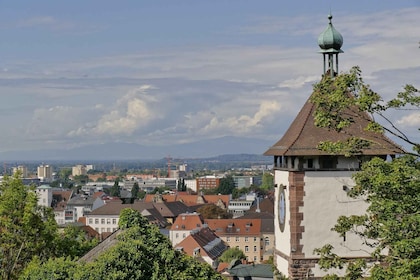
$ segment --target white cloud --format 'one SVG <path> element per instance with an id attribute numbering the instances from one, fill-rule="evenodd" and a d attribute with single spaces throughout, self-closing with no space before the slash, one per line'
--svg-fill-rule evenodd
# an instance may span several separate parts
<path id="1" fill-rule="evenodd" d="M 397 121 L 397 125 L 398 124 L 405 126 L 410 127 L 420 128 L 420 112 L 417 112 L 413 113 L 403 117 Z"/>
<path id="2" fill-rule="evenodd" d="M 94 133 L 102 134 L 117 135 L 121 133 L 127 134 L 131 134 L 136 130 L 148 124 L 152 120 L 162 116 L 162 114 L 153 110 L 153 103 L 157 103 L 159 100 L 148 94 L 148 91 L 154 88 L 152 85 L 143 85 L 128 92 L 128 93 L 116 102 L 116 108 L 99 119 L 98 123 L 94 129 Z"/>
<path id="3" fill-rule="evenodd" d="M 318 76 L 309 76 L 305 77 L 301 76 L 296 78 L 282 81 L 279 85 L 279 87 L 286 87 L 294 89 L 296 88 L 300 88 L 309 83 L 312 84 L 318 81 L 320 77 Z"/>

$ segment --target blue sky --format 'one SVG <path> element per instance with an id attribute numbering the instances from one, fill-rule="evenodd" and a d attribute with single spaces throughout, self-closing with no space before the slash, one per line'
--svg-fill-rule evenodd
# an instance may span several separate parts
<path id="1" fill-rule="evenodd" d="M 277 141 L 310 94 L 313 83 L 319 81 L 322 73 L 322 57 L 318 52 L 317 37 L 327 27 L 327 15 L 332 11 L 334 27 L 344 36 L 343 52 L 340 56 L 340 70 L 346 71 L 356 64 L 361 67 L 365 80 L 374 90 L 387 97 L 401 90 L 404 84 L 412 84 L 420 89 L 420 1 L 285 1 L 271 0 L 155 1 L 1 1 L 0 6 L 0 93 L 3 100 L 0 104 L 0 151 L 82 147 L 92 143 L 123 142 L 163 146 L 173 143 L 184 143 L 225 136 L 234 136 Z M 394 113 L 390 117 L 419 142 L 420 114 L 416 111 Z"/>

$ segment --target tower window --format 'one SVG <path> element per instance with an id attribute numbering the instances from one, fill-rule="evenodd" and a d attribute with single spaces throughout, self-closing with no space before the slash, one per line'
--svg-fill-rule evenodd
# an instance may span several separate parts
<path id="1" fill-rule="evenodd" d="M 336 168 L 337 162 L 337 158 L 333 156 L 324 156 L 320 158 L 320 165 L 322 169 L 332 169 Z"/>
<path id="2" fill-rule="evenodd" d="M 309 168 L 313 168 L 313 159 L 311 158 L 309 159 L 307 159 L 307 167 Z"/>

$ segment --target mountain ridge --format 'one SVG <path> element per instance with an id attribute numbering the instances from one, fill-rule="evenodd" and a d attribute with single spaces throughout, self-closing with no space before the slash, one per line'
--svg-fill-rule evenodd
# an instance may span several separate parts
<path id="1" fill-rule="evenodd" d="M 79 147 L 71 149 L 51 149 L 37 150 L 0 152 L 0 160 L 7 161 L 32 161 L 37 160 L 41 161 L 54 160 L 90 160 L 94 161 L 103 160 L 154 160 L 168 157 L 185 158 L 210 158 L 225 155 L 251 154 L 258 155 L 262 155 L 273 142 L 268 140 L 228 136 L 224 137 L 204 140 L 186 144 L 180 144 L 161 146 L 147 146 L 133 143 L 115 142 L 110 142 Z"/>

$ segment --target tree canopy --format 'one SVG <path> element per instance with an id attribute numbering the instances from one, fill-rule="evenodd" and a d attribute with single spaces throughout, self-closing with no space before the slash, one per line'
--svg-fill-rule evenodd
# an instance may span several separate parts
<path id="1" fill-rule="evenodd" d="M 339 131 L 352 123 L 350 118 L 340 112 L 351 106 L 371 114 L 372 120 L 365 129 L 380 132 L 387 132 L 413 147 L 412 151 L 391 160 L 375 158 L 363 164 L 361 170 L 354 175 L 355 186 L 347 193 L 350 197 L 364 199 L 369 203 L 368 209 L 364 215 L 340 216 L 333 230 L 342 236 L 348 232 L 352 232 L 362 237 L 367 245 L 375 249 L 370 257 L 376 262 L 368 264 L 365 260 L 344 260 L 333 252 L 334 248 L 328 244 L 314 251 L 321 257 L 320 266 L 326 270 L 333 268 L 346 268 L 347 273 L 344 279 L 359 279 L 363 276 L 372 279 L 418 279 L 420 272 L 420 164 L 418 160 L 420 145 L 411 139 L 387 117 L 386 113 L 393 109 L 420 109 L 420 103 L 419 90 L 408 84 L 402 92 L 398 93 L 397 97 L 387 102 L 383 101 L 381 96 L 373 91 L 362 81 L 360 68 L 356 67 L 348 73 L 343 73 L 332 79 L 327 77 L 314 87 L 321 93 L 313 99 L 317 105 L 316 120 L 318 126 L 326 127 Z M 352 147 L 357 141 L 342 143 L 321 143 L 320 148 L 334 152 L 339 151 L 344 151 L 357 154 L 360 147 Z M 374 119 L 378 116 L 386 121 L 382 125 Z M 329 275 L 325 279 L 338 279 L 338 275 Z M 350 93 L 354 94 L 351 98 L 346 94 Z M 364 275 L 367 269 L 369 275 Z"/>
<path id="2" fill-rule="evenodd" d="M 201 279 L 220 280 L 224 279 L 208 265 L 201 263 L 197 260 L 173 249 L 171 243 L 168 238 L 161 234 L 156 226 L 149 224 L 147 220 L 138 212 L 130 208 L 121 210 L 119 227 L 123 230 L 118 237 L 119 241 L 112 247 L 97 257 L 95 261 L 85 263 L 62 258 L 57 260 L 53 259 L 43 262 L 36 260 L 30 265 L 21 278 L 21 279 L 32 280 L 51 279 L 52 274 L 55 280 L 74 279 L 82 280 L 95 279 L 108 279 L 113 280 L 134 279 L 132 280 L 141 279 L 147 280 L 152 279 L 158 280 L 163 279 L 175 279 L 186 280 Z"/>
<path id="3" fill-rule="evenodd" d="M 234 247 L 236 248 L 230 248 L 223 252 L 223 253 L 219 258 L 219 260 L 226 263 L 230 263 L 234 260 L 244 260 L 247 258 L 243 251 L 238 248 Z"/>
<path id="4" fill-rule="evenodd" d="M 224 194 L 232 194 L 233 190 L 235 189 L 235 185 L 234 180 L 232 175 L 228 175 L 225 177 L 220 179 L 220 184 L 217 190 L 217 193 Z"/>
<path id="5" fill-rule="evenodd" d="M 225 219 L 232 218 L 232 214 L 228 213 L 227 210 L 224 210 L 217 206 L 213 204 L 208 204 L 210 205 L 205 205 L 197 209 L 197 212 L 201 214 L 201 216 L 205 219 Z"/>
<path id="6" fill-rule="evenodd" d="M 94 240 L 89 240 L 79 228 L 65 228 L 64 232 L 60 232 L 54 218 L 54 214 L 51 207 L 38 206 L 38 198 L 34 187 L 25 186 L 20 178 L 17 175 L 13 177 L 5 176 L 0 186 L 0 260 L 1 264 L 0 269 L 0 279 L 17 279 L 21 273 L 32 259 L 36 258 L 40 261 L 44 261 L 51 257 L 77 257 L 89 250 L 96 244 Z"/>

